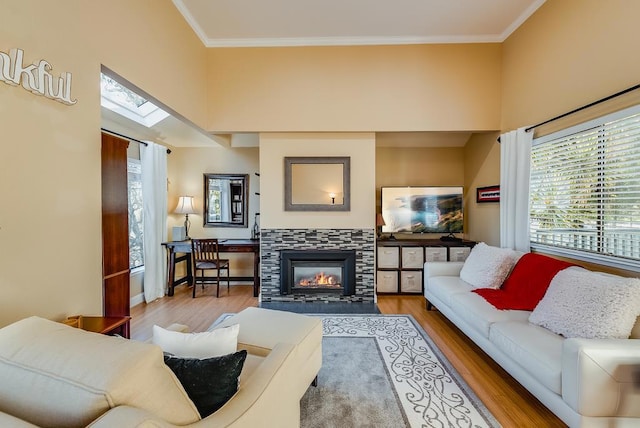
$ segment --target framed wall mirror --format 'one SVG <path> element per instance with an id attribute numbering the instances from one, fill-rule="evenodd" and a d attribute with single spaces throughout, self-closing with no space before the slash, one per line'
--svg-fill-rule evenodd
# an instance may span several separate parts
<path id="1" fill-rule="evenodd" d="M 350 157 L 285 157 L 285 211 L 350 211 Z"/>
<path id="2" fill-rule="evenodd" d="M 204 173 L 204 211 L 203 215 L 204 223 L 204 227 L 247 227 L 248 221 L 248 192 L 249 178 L 248 174 L 226 174 Z"/>

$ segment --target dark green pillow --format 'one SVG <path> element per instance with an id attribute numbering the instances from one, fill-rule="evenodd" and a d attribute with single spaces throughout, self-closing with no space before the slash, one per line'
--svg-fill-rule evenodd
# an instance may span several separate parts
<path id="1" fill-rule="evenodd" d="M 225 404 L 236 392 L 238 388 L 238 379 L 247 355 L 246 349 L 232 354 L 204 359 L 186 358 L 179 358 L 165 353 L 164 359 L 165 363 L 174 373 L 197 408 L 202 419 L 213 413 Z"/>

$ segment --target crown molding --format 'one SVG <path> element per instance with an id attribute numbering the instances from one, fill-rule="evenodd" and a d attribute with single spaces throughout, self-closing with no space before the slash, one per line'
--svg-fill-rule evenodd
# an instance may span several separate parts
<path id="1" fill-rule="evenodd" d="M 398 45 L 421 44 L 449 44 L 472 43 L 498 43 L 503 41 L 500 35 L 484 35 L 482 36 L 460 36 L 416 37 L 405 36 L 391 37 L 323 37 L 301 38 L 246 38 L 224 39 L 207 39 L 204 42 L 205 46 L 210 48 L 239 47 L 285 47 L 308 46 L 344 46 L 367 45 Z"/>
<path id="2" fill-rule="evenodd" d="M 207 37 L 202 29 L 182 0 L 172 0 L 175 6 L 183 16 L 188 23 L 205 46 L 207 46 Z"/>
<path id="3" fill-rule="evenodd" d="M 528 19 L 536 12 L 538 8 L 544 4 L 546 0 L 537 0 L 528 8 L 515 20 L 507 27 L 500 37 L 501 37 L 501 43 L 505 40 L 517 29 Z"/>

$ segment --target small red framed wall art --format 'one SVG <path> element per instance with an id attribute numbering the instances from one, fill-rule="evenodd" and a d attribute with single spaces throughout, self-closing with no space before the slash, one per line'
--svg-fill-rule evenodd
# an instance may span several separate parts
<path id="1" fill-rule="evenodd" d="M 496 202 L 500 202 L 500 185 L 494 185 L 492 186 L 480 187 L 476 189 L 476 202 L 479 203 Z"/>

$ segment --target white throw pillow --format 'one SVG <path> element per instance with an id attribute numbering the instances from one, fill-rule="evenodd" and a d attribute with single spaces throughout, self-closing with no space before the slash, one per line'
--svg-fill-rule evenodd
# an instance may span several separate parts
<path id="1" fill-rule="evenodd" d="M 551 282 L 545 295 L 529 317 L 529 321 L 569 338 L 628 338 L 640 311 L 640 280 L 636 278 L 627 278 L 614 275 L 597 273 L 578 267 L 571 267 L 558 272 Z"/>
<path id="2" fill-rule="evenodd" d="M 462 268 L 460 274 L 460 278 L 470 284 L 474 289 L 481 288 L 489 288 L 496 289 L 500 288 L 502 284 L 512 269 L 518 257 L 516 253 L 511 249 L 489 246 L 482 241 L 473 247 Z"/>
<path id="3" fill-rule="evenodd" d="M 239 324 L 235 324 L 228 327 L 221 328 L 210 331 L 198 333 L 185 333 L 167 330 L 156 325 L 153 326 L 153 334 L 152 343 L 160 346 L 163 351 L 171 354 L 177 357 L 188 358 L 196 358 L 200 359 L 220 356 L 230 354 L 237 351 L 237 341 L 239 330 Z"/>

